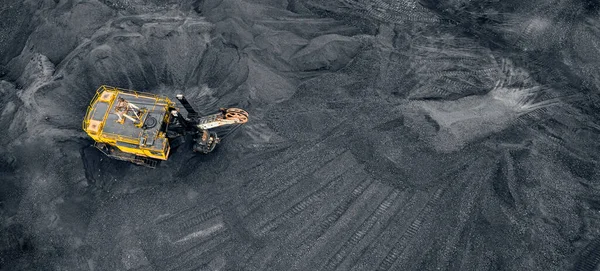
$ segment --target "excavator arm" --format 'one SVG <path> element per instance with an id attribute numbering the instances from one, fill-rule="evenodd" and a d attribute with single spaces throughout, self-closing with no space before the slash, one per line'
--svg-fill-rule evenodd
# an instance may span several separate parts
<path id="1" fill-rule="evenodd" d="M 184 107 L 188 113 L 187 118 L 185 118 L 176 110 L 172 111 L 172 115 L 178 120 L 188 133 L 193 133 L 195 142 L 193 149 L 195 152 L 208 153 L 212 151 L 216 145 L 220 142 L 221 138 L 218 137 L 216 132 L 210 131 L 210 129 L 227 126 L 231 126 L 231 131 L 248 121 L 248 113 L 244 110 L 237 108 L 221 108 L 218 113 L 213 114 L 201 117 L 199 115 L 192 107 L 182 94 L 176 96 L 179 101 Z"/>
<path id="2" fill-rule="evenodd" d="M 219 113 L 214 114 L 199 118 L 198 117 L 197 124 L 198 129 L 210 129 L 227 125 L 242 124 L 248 122 L 248 113 L 242 109 L 234 108 L 229 108 L 227 109 L 221 108 Z"/>

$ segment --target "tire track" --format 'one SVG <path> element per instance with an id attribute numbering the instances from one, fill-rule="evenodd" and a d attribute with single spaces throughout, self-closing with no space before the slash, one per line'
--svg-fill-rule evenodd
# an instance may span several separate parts
<path id="1" fill-rule="evenodd" d="M 258 176 L 262 176 L 268 178 L 272 177 L 277 172 L 273 169 L 279 169 L 287 164 L 298 159 L 298 155 L 302 153 L 301 146 L 296 148 L 291 148 L 284 150 L 281 152 L 275 152 L 269 153 L 269 156 L 264 158 L 259 156 L 257 157 L 252 157 L 249 162 L 253 162 L 257 164 L 255 164 L 239 171 L 245 175 L 245 184 L 251 184 Z M 269 174 L 264 174 L 265 170 L 269 172 Z M 280 159 L 285 156 L 288 159 Z"/>
<path id="2" fill-rule="evenodd" d="M 173 214 L 169 214 L 168 216 L 163 217 L 156 220 L 156 224 L 158 225 L 165 224 L 172 221 L 176 221 L 182 219 L 186 220 L 189 216 L 188 212 L 192 212 L 196 213 L 195 211 L 199 208 L 203 208 L 196 205 L 191 207 L 183 209 L 178 211 Z M 209 209 L 206 212 L 197 214 L 197 216 L 201 216 L 210 214 L 211 213 L 215 213 L 215 212 L 219 214 L 221 212 L 219 208 L 215 207 Z"/>
<path id="3" fill-rule="evenodd" d="M 420 211 L 410 225 L 404 232 L 398 240 L 392 247 L 380 263 L 376 270 L 388 270 L 407 269 L 398 267 L 410 256 L 405 253 L 407 245 L 412 241 L 420 230 L 426 220 L 434 210 L 435 206 L 439 205 L 442 194 L 452 187 L 455 181 L 453 179 L 449 179 L 438 188 L 429 199 L 425 205 Z M 481 154 L 477 155 L 479 156 L 471 155 L 464 157 L 462 163 L 455 163 L 450 167 L 446 169 L 443 179 L 448 178 L 458 171 L 464 170 L 468 171 L 472 168 L 477 168 L 483 166 L 485 163 L 485 159 L 481 159 Z M 474 173 L 478 171 L 470 171 Z"/>
<path id="4" fill-rule="evenodd" d="M 600 238 L 593 241 L 586 247 L 574 269 L 574 270 L 579 271 L 592 271 L 597 270 L 600 264 Z"/>
<path id="5" fill-rule="evenodd" d="M 383 249 L 385 254 L 388 250 L 384 248 L 388 248 L 395 243 L 393 243 L 397 238 L 396 232 L 401 232 L 407 225 L 403 223 L 407 216 L 415 207 L 423 195 L 417 192 L 416 191 L 409 199 L 406 205 L 405 205 L 391 218 L 383 231 L 362 251 L 361 255 L 357 258 L 357 262 L 362 259 L 364 262 L 368 262 L 373 259 L 382 258 L 381 254 Z M 355 261 L 353 264 L 352 270 L 361 270 L 362 265 L 357 265 Z"/>
<path id="6" fill-rule="evenodd" d="M 272 268 L 281 264 L 282 258 L 295 259 L 292 255 L 297 254 L 298 250 L 288 250 L 304 237 L 304 233 L 309 233 L 313 231 L 311 225 L 317 223 L 329 208 L 334 208 L 334 206 L 319 204 L 327 199 L 339 198 L 351 191 L 357 183 L 361 182 L 366 176 L 363 171 L 363 167 L 356 160 L 350 151 L 346 151 L 326 164 L 321 164 L 319 168 L 309 175 L 304 177 L 301 185 L 297 185 L 277 195 L 250 215 L 247 220 L 251 226 L 249 230 L 257 237 L 263 237 L 268 236 L 268 238 L 258 238 L 264 242 L 277 241 L 276 245 L 261 249 L 248 265 L 252 268 L 258 270 L 262 270 L 266 267 Z M 285 228 L 285 232 L 276 230 L 280 227 Z M 282 270 L 290 266 L 280 266 Z M 290 236 L 289 232 L 294 232 Z M 290 252 L 282 252 L 287 250 Z"/>
<path id="7" fill-rule="evenodd" d="M 469 178 L 465 181 L 470 182 L 463 195 L 459 209 L 458 219 L 458 223 L 453 229 L 452 234 L 447 239 L 443 250 L 440 256 L 441 259 L 437 261 L 437 270 L 447 270 L 451 255 L 457 248 L 456 247 L 459 241 L 460 234 L 464 229 L 470 215 L 472 211 L 476 200 L 481 193 L 483 183 L 487 182 L 492 175 L 493 171 L 489 169 L 495 169 L 492 167 L 486 166 L 479 167 L 487 170 L 481 178 Z"/>
<path id="8" fill-rule="evenodd" d="M 141 234 L 149 235 L 149 240 L 154 240 L 154 243 L 149 243 L 145 249 L 151 257 L 151 261 L 157 266 L 159 270 L 198 270 L 201 266 L 205 265 L 213 259 L 212 254 L 216 251 L 222 251 L 224 246 L 227 246 L 232 237 L 231 233 L 224 225 L 221 209 L 217 207 L 211 208 L 204 212 L 196 213 L 196 210 L 203 207 L 194 206 L 179 211 L 169 216 L 159 219 L 154 225 L 154 229 L 150 228 Z"/>
<path id="9" fill-rule="evenodd" d="M 454 93 L 450 91 L 436 86 L 428 85 L 427 86 L 423 86 L 419 87 L 415 90 L 409 94 L 411 98 L 415 99 L 419 99 L 430 95 L 445 96 L 453 94 Z"/>
<path id="10" fill-rule="evenodd" d="M 354 232 L 352 236 L 341 246 L 333 256 L 329 258 L 321 270 L 334 270 L 345 260 L 348 255 L 352 250 L 374 226 L 395 202 L 398 198 L 401 192 L 395 188 L 379 205 L 373 213 L 360 226 L 358 230 Z"/>
<path id="11" fill-rule="evenodd" d="M 311 242 L 301 243 L 296 242 L 296 246 L 291 246 L 294 250 L 292 270 L 317 270 L 323 267 L 332 255 L 336 253 L 337 249 L 342 246 L 353 233 L 359 230 L 361 226 L 373 215 L 379 206 L 389 195 L 391 191 L 390 187 L 374 179 L 371 184 L 365 188 L 365 190 L 348 208 L 320 237 Z M 317 228 L 313 224 L 305 229 L 304 233 L 299 233 L 297 239 L 305 238 L 310 235 L 314 236 L 314 232 Z M 315 222 L 319 223 L 323 221 L 322 217 L 329 214 L 337 206 L 331 206 L 327 213 L 317 218 Z M 348 188 L 347 192 L 339 194 L 341 195 L 348 195 L 357 184 Z M 369 178 L 367 173 L 357 180 Z"/>
<path id="12" fill-rule="evenodd" d="M 172 243 L 159 242 L 158 244 L 150 244 L 143 248 L 148 254 L 148 258 L 158 270 L 194 270 L 212 260 L 214 253 L 225 250 L 224 247 L 230 245 L 231 235 L 229 231 L 224 228 L 207 235 L 188 240 L 184 242 Z"/>
<path id="13" fill-rule="evenodd" d="M 328 189 L 322 201 L 305 211 L 300 215 L 294 217 L 293 221 L 285 223 L 286 231 L 294 233 L 290 235 L 277 235 L 286 241 L 272 250 L 279 261 L 268 264 L 275 270 L 283 270 L 290 269 L 290 265 L 284 265 L 285 262 L 292 262 L 303 256 L 315 243 L 322 233 L 318 233 L 319 225 L 323 225 L 326 217 L 331 217 L 332 213 L 337 213 L 337 218 L 329 220 L 328 224 L 331 226 L 345 213 L 349 207 L 350 203 L 356 202 L 357 197 L 364 194 L 364 192 L 373 182 L 363 170 L 362 167 L 353 167 L 352 170 L 347 171 L 338 178 L 342 181 L 336 180 L 336 185 Z M 349 195 L 356 197 L 349 203 L 336 206 L 330 203 L 339 202 L 348 202 Z M 338 208 L 343 205 L 348 205 L 343 209 Z M 323 232 L 327 230 L 330 227 L 324 227 Z M 268 255 L 269 252 L 262 252 Z M 290 252 L 283 252 L 286 250 Z"/>
<path id="14" fill-rule="evenodd" d="M 184 238 L 170 243 L 167 247 L 172 250 L 169 252 L 163 252 L 161 256 L 162 259 L 171 259 L 179 257 L 180 254 L 186 253 L 193 250 L 214 239 L 225 239 L 229 238 L 229 231 L 221 224 L 217 224 L 211 227 L 205 228 L 205 231 L 200 234 L 196 234 L 194 233 L 188 234 L 189 238 Z"/>
<path id="15" fill-rule="evenodd" d="M 259 227 L 258 234 L 260 237 L 280 224 L 302 212 L 308 207 L 317 201 L 322 200 L 326 193 L 335 187 L 335 190 L 348 184 L 344 180 L 354 174 L 358 174 L 361 168 L 350 151 L 346 151 L 336 159 L 324 165 L 309 176 L 314 176 L 318 181 L 318 188 L 276 217 L 269 220 L 264 220 L 258 223 Z M 283 195 L 279 197 L 283 200 L 293 199 L 299 193 L 303 193 L 305 189 L 302 189 L 296 193 L 293 191 L 286 191 L 287 195 Z M 273 208 L 267 205 L 261 208 L 268 208 L 272 214 Z M 278 201 L 273 201 L 272 204 L 278 205 Z"/>
<path id="16" fill-rule="evenodd" d="M 235 268 L 231 269 L 238 270 L 252 270 L 250 266 L 249 265 L 254 257 L 257 255 L 260 250 L 261 249 L 254 244 L 248 244 L 241 254 L 242 256 L 238 258 Z"/>
<path id="17" fill-rule="evenodd" d="M 320 150 L 323 146 L 330 145 L 337 146 L 337 143 L 341 141 L 335 134 L 344 128 L 348 121 L 344 119 L 336 126 L 326 133 L 307 149 L 302 146 L 294 148 L 290 147 L 275 155 L 271 155 L 270 159 L 266 159 L 261 163 L 252 167 L 252 170 L 249 169 L 239 173 L 245 174 L 243 179 L 249 180 L 245 182 L 246 185 L 255 185 L 270 186 L 270 180 L 274 179 L 277 174 L 282 173 L 278 170 L 289 170 L 288 166 L 299 161 L 306 161 L 305 157 L 315 157 L 310 154 L 320 154 L 324 151 Z M 255 179 L 251 178 L 253 170 L 260 179 L 258 183 L 252 184 Z M 282 156 L 287 159 L 282 160 Z"/>
<path id="18" fill-rule="evenodd" d="M 468 38 L 455 37 L 451 38 L 435 36 L 430 36 L 417 39 L 411 48 L 410 66 L 422 83 L 415 90 L 410 92 L 411 96 L 422 97 L 427 97 L 431 95 L 443 97 L 450 95 L 464 95 L 481 93 L 482 89 L 491 89 L 502 76 L 500 68 L 489 50 L 483 47 L 477 46 Z"/>
<path id="19" fill-rule="evenodd" d="M 309 241 L 316 240 L 320 238 L 326 231 L 346 213 L 348 209 L 367 189 L 373 182 L 372 178 L 360 183 L 351 193 L 349 197 L 344 198 L 342 202 L 325 218 L 321 224 L 317 228 L 319 229 L 311 236 L 306 238 L 304 242 Z"/>
<path id="20" fill-rule="evenodd" d="M 209 256 L 210 252 L 221 251 L 223 246 L 226 246 L 231 239 L 231 236 L 226 230 L 221 233 L 216 235 L 210 239 L 199 243 L 182 251 L 183 252 L 178 251 L 172 255 L 169 256 L 163 260 L 163 266 L 162 270 L 176 271 L 183 270 L 196 270 L 200 267 L 211 261 L 213 257 Z"/>
<path id="21" fill-rule="evenodd" d="M 157 226 L 163 229 L 168 232 L 172 239 L 179 240 L 181 233 L 188 231 L 192 228 L 212 219 L 216 218 L 221 216 L 221 210 L 218 208 L 214 208 L 206 212 L 195 215 L 188 219 L 176 224 L 172 225 L 168 225 L 167 222 L 172 221 L 176 217 L 169 217 L 157 222 Z M 185 217 L 180 215 L 192 210 L 193 209 L 188 209 L 181 213 L 177 215 L 179 217 L 176 219 L 185 219 Z"/>
<path id="22" fill-rule="evenodd" d="M 459 270 L 473 270 L 474 268 L 472 259 L 476 256 L 474 252 L 476 251 L 473 243 L 476 242 L 471 239 L 467 239 L 465 246 L 461 249 L 463 250 L 463 254 L 461 256 L 459 266 Z"/>
<path id="23" fill-rule="evenodd" d="M 260 230 L 258 232 L 258 236 L 264 236 L 267 232 L 271 231 L 281 224 L 303 211 L 310 205 L 321 199 L 325 194 L 326 191 L 337 185 L 339 185 L 341 178 L 338 177 L 316 191 L 312 193 L 308 196 L 304 198 L 293 206 L 280 215 L 272 219 L 260 226 Z"/>
<path id="24" fill-rule="evenodd" d="M 403 254 L 406 244 L 415 237 L 427 216 L 432 212 L 434 207 L 438 202 L 443 192 L 446 190 L 447 186 L 445 185 L 437 189 L 437 190 L 433 195 L 431 199 L 421 211 L 417 217 L 406 230 L 402 236 L 388 253 L 378 266 L 376 270 L 381 271 L 389 270 L 398 260 L 404 260 Z"/>
<path id="25" fill-rule="evenodd" d="M 287 150 L 278 154 L 274 154 L 268 159 L 263 160 L 263 162 L 249 169 L 240 172 L 245 178 L 244 185 L 249 188 L 260 188 L 266 186 L 269 180 L 276 178 L 280 174 L 283 169 L 284 172 L 288 165 L 296 163 L 297 161 L 301 161 L 304 156 L 310 153 L 310 150 L 306 150 L 301 147 Z"/>
<path id="26" fill-rule="evenodd" d="M 417 2 L 411 1 L 393 1 L 393 4 L 387 3 L 381 0 L 369 0 L 365 1 L 349 0 L 342 0 L 342 3 L 352 10 L 362 10 L 375 19 L 385 22 L 394 24 L 403 23 L 407 21 L 416 22 L 423 22 L 432 23 L 440 21 L 437 15 L 422 7 Z"/>
<path id="27" fill-rule="evenodd" d="M 276 178 L 277 180 L 264 185 L 260 188 L 262 192 L 249 192 L 248 194 L 252 195 L 256 194 L 256 197 L 250 197 L 250 203 L 245 206 L 242 206 L 239 212 L 242 217 L 246 217 L 257 209 L 266 202 L 296 184 L 307 175 L 311 175 L 315 172 L 319 170 L 322 164 L 328 164 L 336 159 L 346 150 L 340 149 L 333 150 L 335 151 L 320 155 L 315 154 L 315 159 L 303 159 L 301 163 L 288 164 L 282 171 L 273 178 L 268 178 L 270 181 Z M 290 169 L 291 165 L 299 170 L 295 171 Z M 275 189 L 269 190 L 266 189 L 275 187 L 273 188 Z"/>
<path id="28" fill-rule="evenodd" d="M 481 255 L 478 262 L 477 261 L 477 266 L 475 270 L 491 270 L 490 265 L 491 267 L 491 261 L 488 257 L 488 255 L 484 255 L 486 254 L 482 255 Z"/>
<path id="29" fill-rule="evenodd" d="M 482 75 L 491 77 L 498 73 L 498 69 L 494 68 L 481 68 L 483 69 L 471 70 L 451 70 L 431 71 L 429 72 L 425 71 L 419 73 L 424 76 L 437 77 L 443 76 L 462 77 Z M 442 63 L 441 61 L 428 59 L 419 60 L 421 65 L 427 64 L 430 65 L 438 65 Z"/>

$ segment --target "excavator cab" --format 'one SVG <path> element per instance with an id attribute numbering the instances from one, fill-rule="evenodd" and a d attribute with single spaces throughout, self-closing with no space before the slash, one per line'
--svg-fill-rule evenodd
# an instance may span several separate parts
<path id="1" fill-rule="evenodd" d="M 211 129 L 224 126 L 231 126 L 235 128 L 248 121 L 248 112 L 237 108 L 221 109 L 216 113 L 201 118 L 182 95 L 177 95 L 177 99 L 181 102 L 188 112 L 188 117 L 182 116 L 174 102 L 163 96 L 102 85 L 98 88 L 89 106 L 83 121 L 83 130 L 95 141 L 94 146 L 111 158 L 122 160 L 153 168 L 160 162 L 168 159 L 171 149 L 171 143 L 190 134 L 195 142 L 193 150 L 204 154 L 210 153 L 221 140 Z"/>

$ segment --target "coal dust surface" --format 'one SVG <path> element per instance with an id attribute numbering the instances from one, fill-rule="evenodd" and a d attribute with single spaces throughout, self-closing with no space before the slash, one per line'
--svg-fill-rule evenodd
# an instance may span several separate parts
<path id="1" fill-rule="evenodd" d="M 596 1 L 576 0 L 485 1 L 453 0 L 0 0 L 0 219 L 0 270 L 512 270 L 600 270 L 600 6 Z M 80 127 L 89 102 L 102 84 L 174 97 L 183 93 L 202 115 L 224 106 L 247 109 L 251 120 L 206 155 L 195 155 L 190 149 L 179 148 L 155 170 L 106 158 Z"/>

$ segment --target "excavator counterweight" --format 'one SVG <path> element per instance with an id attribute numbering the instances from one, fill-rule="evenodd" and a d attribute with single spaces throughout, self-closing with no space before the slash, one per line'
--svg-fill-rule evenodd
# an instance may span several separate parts
<path id="1" fill-rule="evenodd" d="M 153 94 L 103 85 L 99 87 L 89 106 L 83 121 L 83 130 L 95 141 L 94 146 L 111 158 L 122 160 L 153 168 L 160 162 L 168 159 L 173 142 L 182 141 L 186 136 L 191 136 L 194 141 L 193 151 L 205 154 L 210 153 L 226 134 L 219 137 L 217 133 L 211 129 L 222 127 L 228 127 L 231 132 L 248 121 L 248 113 L 242 109 L 234 108 L 221 108 L 216 113 L 201 117 L 192 107 L 182 94 L 175 96 L 188 113 L 185 118 L 174 103 L 166 97 Z"/>

